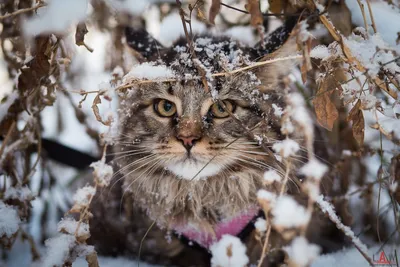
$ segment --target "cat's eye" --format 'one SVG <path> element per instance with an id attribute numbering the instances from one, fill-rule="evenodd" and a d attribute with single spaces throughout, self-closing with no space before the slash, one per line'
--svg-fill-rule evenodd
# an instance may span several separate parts
<path id="1" fill-rule="evenodd" d="M 176 111 L 176 107 L 174 103 L 165 99 L 158 99 L 158 100 L 154 102 L 154 110 L 162 117 L 170 117 L 175 115 Z"/>
<path id="2" fill-rule="evenodd" d="M 223 101 L 222 101 L 225 106 L 226 110 L 218 102 L 213 104 L 210 108 L 209 112 L 212 117 L 219 118 L 225 118 L 229 116 L 229 112 L 230 113 L 234 112 L 235 106 L 231 101 L 225 100 Z"/>

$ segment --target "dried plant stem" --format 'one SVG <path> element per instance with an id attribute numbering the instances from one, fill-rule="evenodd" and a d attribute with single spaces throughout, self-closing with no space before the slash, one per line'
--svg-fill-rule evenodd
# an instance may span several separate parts
<path id="1" fill-rule="evenodd" d="M 343 40 L 343 36 L 339 33 L 333 25 L 331 21 L 329 21 L 327 17 L 324 15 L 320 15 L 320 20 L 328 30 L 329 32 L 332 36 L 341 46 L 343 53 L 346 58 L 348 63 L 355 67 L 358 71 L 363 72 L 367 72 L 367 69 L 352 55 L 351 51 L 344 42 Z M 379 77 L 370 77 L 370 78 L 374 84 L 391 96 L 393 99 L 397 100 L 398 96 L 397 92 L 395 92 L 388 87 Z"/>
<path id="2" fill-rule="evenodd" d="M 364 24 L 364 28 L 365 26 L 367 37 L 368 35 L 368 25 L 367 21 L 364 7 L 363 2 L 362 4 L 360 0 L 357 0 L 358 3 L 362 14 Z"/>
<path id="3" fill-rule="evenodd" d="M 279 196 L 283 195 L 283 194 L 285 191 L 286 185 L 289 179 L 290 170 L 291 166 L 291 160 L 289 159 L 287 160 L 285 176 L 280 190 Z"/>
<path id="4" fill-rule="evenodd" d="M 328 202 L 321 198 L 316 201 L 316 202 L 323 213 L 325 213 L 334 224 L 336 225 L 337 229 L 341 230 L 346 236 L 350 238 L 351 241 L 356 248 L 361 254 L 368 262 L 370 266 L 374 266 L 373 260 L 368 256 L 368 252 L 367 248 L 348 226 L 346 226 L 341 222 L 339 217 L 338 216 L 335 212 L 333 206 Z"/>
<path id="5" fill-rule="evenodd" d="M 377 33 L 377 29 L 374 18 L 372 10 L 370 3 L 370 1 L 368 0 L 366 0 L 370 16 L 373 30 L 374 30 L 374 33 Z"/>
<path id="6" fill-rule="evenodd" d="M 193 40 L 189 34 L 186 24 L 185 15 L 183 10 L 181 4 L 180 0 L 176 0 L 179 9 L 179 13 L 181 18 L 183 27 L 185 34 L 189 47 L 192 56 L 192 60 L 201 76 L 203 85 L 206 92 L 210 92 L 206 76 L 206 73 L 204 69 L 197 63 L 198 59 L 195 52 L 193 44 Z"/>
<path id="7" fill-rule="evenodd" d="M 272 229 L 272 225 L 271 223 L 270 216 L 267 211 L 264 211 L 265 213 L 267 224 L 266 237 L 264 241 L 262 252 L 259 262 L 257 266 L 257 267 L 261 267 L 265 257 L 268 251 L 267 249 L 269 241 L 270 234 Z M 285 175 L 280 191 L 279 196 L 282 196 L 284 193 L 286 186 L 287 183 L 289 179 L 290 170 L 291 166 L 291 161 L 290 159 L 287 161 Z"/>
<path id="8" fill-rule="evenodd" d="M 46 3 L 41 3 L 33 7 L 22 9 L 20 9 L 12 13 L 7 14 L 0 16 L 0 20 L 3 20 L 7 18 L 19 15 L 25 13 L 35 10 L 36 10 L 47 5 Z"/>
<path id="9" fill-rule="evenodd" d="M 232 75 L 237 73 L 255 68 L 266 65 L 282 61 L 300 59 L 304 56 L 300 55 L 294 55 L 292 56 L 282 57 L 278 58 L 270 59 L 258 62 L 248 66 L 240 68 L 230 71 L 222 72 L 211 74 L 211 77 L 216 77 L 227 76 Z M 161 79 L 159 80 L 132 80 L 125 84 L 114 89 L 118 91 L 130 88 L 135 85 L 155 83 L 170 82 L 176 82 L 180 79 Z M 72 90 L 62 89 L 62 91 L 67 92 L 79 94 L 83 96 L 90 94 L 103 94 L 107 91 L 96 90 L 88 91 L 76 90 Z M 193 80 L 197 78 L 192 78 L 190 79 L 184 79 L 187 80 Z"/>
<path id="10" fill-rule="evenodd" d="M 2 158 L 2 154 L 4 153 L 5 149 L 5 148 L 12 133 L 12 132 L 14 129 L 16 125 L 16 123 L 14 120 L 13 122 L 9 128 L 0 148 L 0 158 Z"/>
<path id="11" fill-rule="evenodd" d="M 270 234 L 272 229 L 271 224 L 269 217 L 266 217 L 266 221 L 267 225 L 266 235 L 263 246 L 262 251 L 262 253 L 259 261 L 257 267 L 261 267 L 267 253 L 267 251 L 269 240 Z"/>

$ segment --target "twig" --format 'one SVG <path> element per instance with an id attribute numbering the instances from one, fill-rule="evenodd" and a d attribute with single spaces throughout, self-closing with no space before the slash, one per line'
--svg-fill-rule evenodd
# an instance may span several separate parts
<path id="1" fill-rule="evenodd" d="M 1 158 L 3 153 L 4 153 L 6 145 L 7 145 L 8 141 L 9 137 L 10 139 L 11 134 L 14 129 L 16 125 L 16 123 L 17 122 L 13 121 L 9 129 L 8 130 L 6 135 L 2 143 L 2 146 L 0 148 L 0 158 Z"/>
<path id="2" fill-rule="evenodd" d="M 361 2 L 360 0 L 357 0 L 358 3 L 361 11 L 364 23 L 364 26 L 366 30 L 366 34 L 368 37 L 368 25 L 365 12 L 364 6 Z"/>
<path id="3" fill-rule="evenodd" d="M 10 17 L 18 15 L 29 12 L 35 10 L 36 10 L 47 5 L 46 3 L 41 3 L 33 7 L 22 9 L 20 9 L 12 13 L 7 14 L 0 16 L 0 20 L 3 20 Z"/>
<path id="4" fill-rule="evenodd" d="M 185 17 L 183 9 L 180 0 L 176 0 L 179 9 L 179 13 L 181 18 L 183 27 L 185 34 L 189 47 L 192 56 L 192 60 L 202 78 L 202 82 L 205 90 L 207 93 L 210 92 L 206 76 L 206 72 L 205 71 L 198 63 L 196 59 L 198 59 L 195 52 L 192 39 L 189 35 L 188 29 L 187 29 Z"/>
<path id="5" fill-rule="evenodd" d="M 347 45 L 345 43 L 343 37 L 336 29 L 333 25 L 331 21 L 329 21 L 327 17 L 325 15 L 321 15 L 319 18 L 324 25 L 332 36 L 341 46 L 343 53 L 347 60 L 347 62 L 354 66 L 355 68 L 361 72 L 366 72 L 367 74 L 367 69 L 353 56 L 351 51 Z M 385 83 L 378 77 L 371 77 L 372 82 L 392 97 L 392 98 L 397 100 L 398 96 L 397 92 L 392 91 L 389 87 L 385 87 L 384 85 Z"/>
<path id="6" fill-rule="evenodd" d="M 291 13 L 293 14 L 287 13 L 283 13 L 279 14 L 273 13 L 262 13 L 262 16 L 267 17 L 273 16 L 280 17 L 298 16 L 302 14 L 300 13 Z M 224 3 L 221 3 L 221 5 L 233 10 L 246 14 L 251 14 L 248 11 L 237 8 Z"/>
<path id="7" fill-rule="evenodd" d="M 257 267 L 261 267 L 265 258 L 267 251 L 267 249 L 269 241 L 270 234 L 272 229 L 270 219 L 269 221 L 269 217 L 266 217 L 266 221 L 267 225 L 266 235 L 263 246 L 262 251 L 262 253 L 258 264 Z"/>
<path id="8" fill-rule="evenodd" d="M 368 250 L 367 248 L 362 242 L 354 233 L 351 229 L 350 227 L 344 225 L 341 221 L 337 214 L 336 214 L 332 205 L 328 202 L 324 200 L 322 194 L 316 201 L 316 202 L 323 213 L 325 213 L 334 224 L 336 225 L 337 229 L 341 230 L 347 237 L 349 237 L 356 248 L 368 262 L 370 266 L 374 266 L 373 261 L 368 255 Z"/>
<path id="9" fill-rule="evenodd" d="M 302 59 L 302 55 L 292 55 L 294 56 L 283 57 L 256 62 L 254 64 L 244 67 L 240 68 L 230 71 L 222 72 L 211 74 L 211 77 L 216 77 L 227 76 L 255 68 L 269 64 L 282 61 L 298 59 Z M 142 80 L 136 79 L 138 80 L 132 80 L 126 84 L 115 88 L 116 92 L 117 91 L 130 88 L 134 85 L 147 84 L 151 83 L 174 82 L 180 81 L 177 79 L 172 79 L 150 80 Z M 67 92 L 79 94 L 83 96 L 90 94 L 103 94 L 107 91 L 95 90 L 89 91 L 73 90 L 61 89 L 62 91 Z M 199 79 L 195 77 L 193 78 L 185 78 L 185 80 L 192 80 Z"/>
<path id="10" fill-rule="evenodd" d="M 377 29 L 374 18 L 372 11 L 371 4 L 370 6 L 370 1 L 368 0 L 366 0 L 370 16 L 373 30 L 374 30 L 374 33 L 377 33 Z"/>

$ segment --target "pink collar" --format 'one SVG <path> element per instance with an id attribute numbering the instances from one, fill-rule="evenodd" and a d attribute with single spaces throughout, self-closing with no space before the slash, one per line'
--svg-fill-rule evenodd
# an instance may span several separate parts
<path id="1" fill-rule="evenodd" d="M 208 249 L 214 243 L 220 240 L 223 235 L 227 234 L 235 236 L 239 234 L 258 213 L 258 208 L 254 207 L 247 211 L 239 214 L 232 218 L 219 222 L 214 228 L 215 235 L 209 231 L 190 225 L 179 226 L 174 229 L 178 234 L 182 234 L 184 236 L 188 239 L 197 243 L 201 246 Z"/>

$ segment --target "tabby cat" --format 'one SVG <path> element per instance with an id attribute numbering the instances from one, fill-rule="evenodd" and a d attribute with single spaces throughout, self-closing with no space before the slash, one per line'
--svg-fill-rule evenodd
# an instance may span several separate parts
<path id="1" fill-rule="evenodd" d="M 92 242 L 98 245 L 98 249 L 107 248 L 100 243 L 96 236 L 108 234 L 107 246 L 113 246 L 115 250 L 128 250 L 134 253 L 141 251 L 141 258 L 155 262 L 187 266 L 207 266 L 209 262 L 208 248 L 224 234 L 238 235 L 243 237 L 245 241 L 254 240 L 253 245 L 248 245 L 248 253 L 254 264 L 259 259 L 261 246 L 247 230 L 259 213 L 257 202 L 257 191 L 263 187 L 263 173 L 267 170 L 274 170 L 283 175 L 284 167 L 268 149 L 260 147 L 260 142 L 254 139 L 254 135 L 270 144 L 285 137 L 280 132 L 280 112 L 285 106 L 281 77 L 289 72 L 294 63 L 290 62 L 269 64 L 228 75 L 213 76 L 209 74 L 225 73 L 271 56 L 292 54 L 297 52 L 291 41 L 286 42 L 297 21 L 294 17 L 253 48 L 243 46 L 225 37 L 197 36 L 192 39 L 197 59 L 193 59 L 186 38 L 179 39 L 171 48 L 164 48 L 143 29 L 126 28 L 126 40 L 140 62 L 149 62 L 155 68 L 168 69 L 174 77 L 167 82 L 150 82 L 133 85 L 121 100 L 119 113 L 120 121 L 119 136 L 114 151 L 118 177 L 111 192 L 115 197 L 115 202 L 109 201 L 109 194 L 102 194 L 103 207 L 94 214 L 103 218 L 102 222 L 95 222 L 98 235 L 92 231 Z M 123 198 L 124 220 L 112 221 L 119 213 L 118 202 Z M 198 71 L 199 66 L 207 73 L 208 92 Z M 143 245 L 139 242 L 148 230 Z M 182 244 L 182 239 L 187 241 L 193 247 Z M 112 219 L 107 223 L 105 213 Z M 272 187 L 267 190 L 278 191 Z"/>

